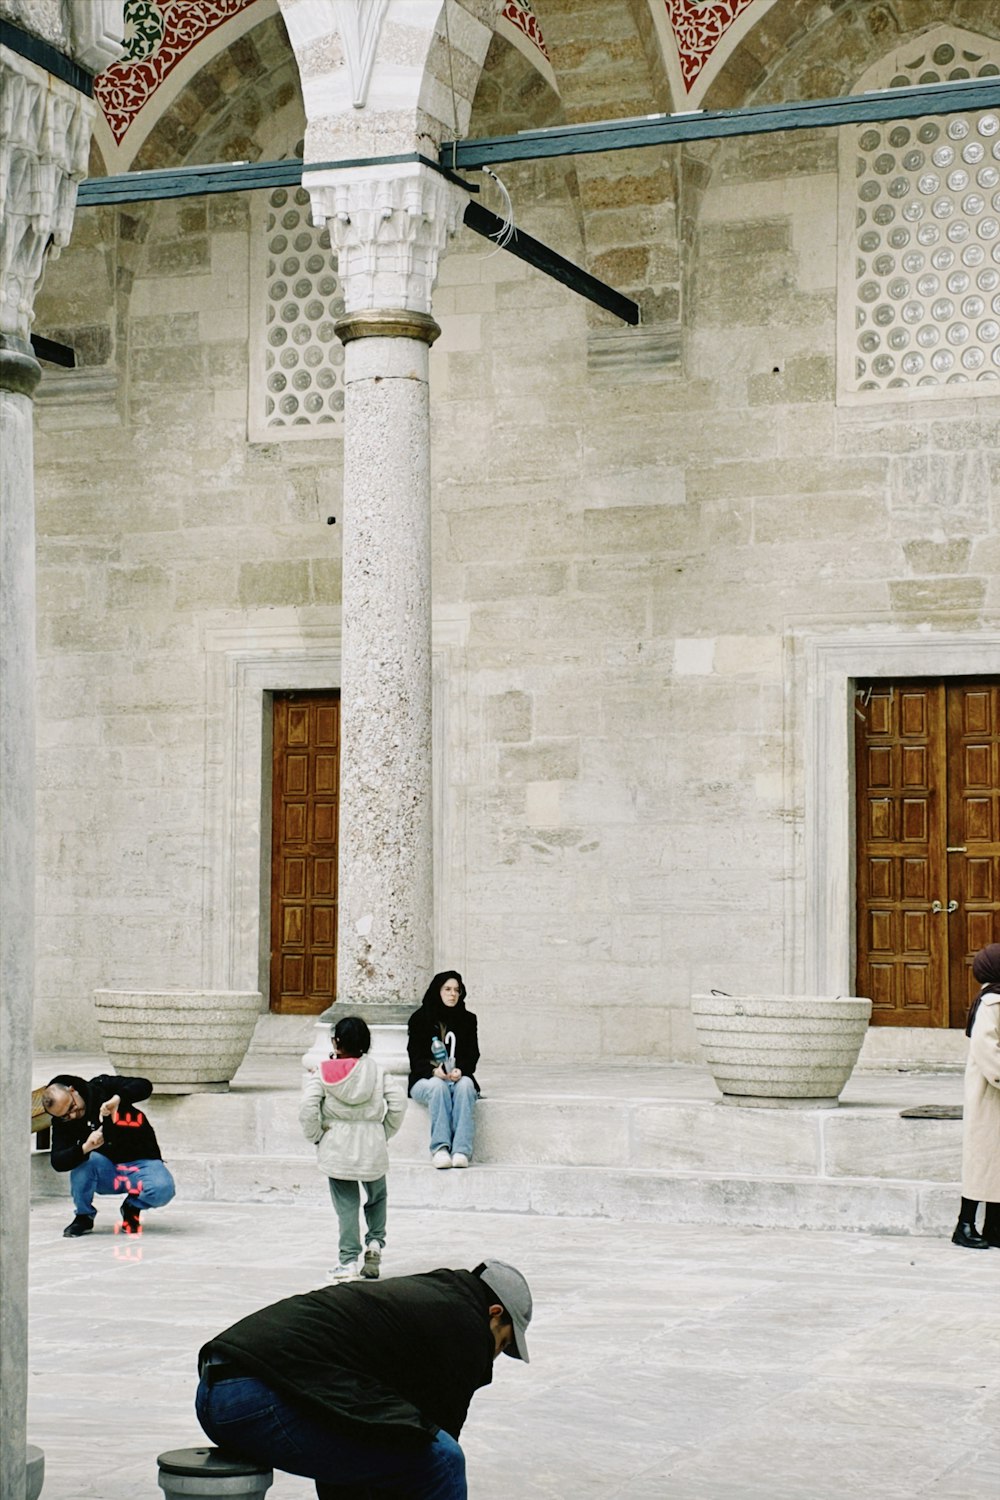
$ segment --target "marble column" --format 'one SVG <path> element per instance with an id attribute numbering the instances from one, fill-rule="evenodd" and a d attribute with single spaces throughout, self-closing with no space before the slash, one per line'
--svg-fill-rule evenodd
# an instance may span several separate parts
<path id="1" fill-rule="evenodd" d="M 35 557 L 32 422 L 32 394 L 41 373 L 28 341 L 33 305 L 47 256 L 68 240 L 75 207 L 77 181 L 85 175 L 94 108 L 91 100 L 8 48 L 0 46 L 0 1070 L 0 1492 L 6 1500 L 24 1500 L 26 1489 L 27 1291 L 34 935 L 34 818 Z"/>
<path id="2" fill-rule="evenodd" d="M 346 347 L 343 536 L 343 612 L 338 973 L 338 1004 L 412 1006 L 432 973 L 431 620 L 429 349 L 440 330 L 430 314 L 432 288 L 448 237 L 459 226 L 468 196 L 437 172 L 416 163 L 376 169 L 350 169 L 309 179 L 315 220 L 328 222 L 346 297 L 338 332 Z"/>

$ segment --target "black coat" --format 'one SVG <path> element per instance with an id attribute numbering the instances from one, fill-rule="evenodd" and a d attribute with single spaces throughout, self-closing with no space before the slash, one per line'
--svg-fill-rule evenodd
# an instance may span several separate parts
<path id="1" fill-rule="evenodd" d="M 442 1427 L 457 1440 L 476 1390 L 492 1381 L 495 1346 L 489 1323 L 489 1308 L 497 1297 L 472 1271 L 441 1269 L 417 1275 L 329 1286 L 279 1301 L 239 1321 L 205 1345 L 199 1355 L 199 1368 L 211 1353 L 247 1372 L 334 1430 L 396 1448 L 424 1445 Z"/>
<path id="2" fill-rule="evenodd" d="M 474 1075 L 480 1057 L 476 1015 L 466 1009 L 464 999 L 452 1007 L 446 1006 L 436 995 L 411 1014 L 408 1023 L 408 1052 L 410 1067 L 408 1090 L 419 1080 L 432 1077 L 434 1066 L 431 1051 L 431 1040 L 435 1035 L 443 1041 L 448 1031 L 455 1034 L 455 1063 L 464 1075 L 470 1077 L 478 1094 L 480 1090 Z"/>
<path id="3" fill-rule="evenodd" d="M 74 1075 L 62 1074 L 52 1079 L 51 1083 L 78 1090 L 87 1105 L 83 1119 L 69 1121 L 52 1119 L 51 1165 L 59 1172 L 70 1171 L 87 1160 L 81 1145 L 100 1124 L 103 1130 L 105 1144 L 97 1149 L 98 1153 L 117 1163 L 163 1158 L 153 1128 L 143 1112 L 135 1108 L 136 1103 L 152 1094 L 152 1085 L 147 1079 L 108 1075 L 99 1075 L 88 1081 Z M 101 1121 L 99 1113 L 101 1105 L 117 1094 L 122 1101 L 114 1119 Z"/>

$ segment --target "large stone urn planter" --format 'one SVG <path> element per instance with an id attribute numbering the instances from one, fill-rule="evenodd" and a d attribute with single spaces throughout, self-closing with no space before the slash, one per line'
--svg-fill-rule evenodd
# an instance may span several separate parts
<path id="1" fill-rule="evenodd" d="M 871 999 L 856 997 L 730 995 L 714 992 L 691 997 L 696 1034 L 725 1104 L 759 1108 L 833 1108 L 856 1063 L 866 1033 L 872 1007 Z"/>
<path id="2" fill-rule="evenodd" d="M 120 1074 L 147 1077 L 160 1093 L 225 1092 L 243 1060 L 252 1038 L 261 1007 L 260 992 L 204 990 L 176 991 L 132 991 L 100 989 L 93 993 L 103 1047 Z"/>

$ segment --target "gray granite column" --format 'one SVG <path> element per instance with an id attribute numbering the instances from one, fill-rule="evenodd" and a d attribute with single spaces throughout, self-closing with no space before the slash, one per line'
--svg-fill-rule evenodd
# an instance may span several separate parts
<path id="1" fill-rule="evenodd" d="M 15 339 L 0 335 L 0 1060 L 0 1348 L 0 1495 L 23 1500 L 25 1475 L 27 1374 L 27 1245 L 28 1241 L 34 930 L 34 519 L 32 465 L 32 392 L 41 372 L 28 347 Z"/>
<path id="2" fill-rule="evenodd" d="M 430 443 L 428 383 L 428 348 L 440 331 L 430 314 L 430 299 L 440 254 L 464 211 L 466 195 L 438 173 L 417 164 L 323 175 L 321 187 L 310 177 L 315 217 L 327 219 L 338 254 L 346 311 L 337 328 L 346 347 L 338 1002 L 362 1005 L 414 1004 L 432 971 L 431 664 Z"/>
<path id="3" fill-rule="evenodd" d="M 24 27 L 32 27 L 42 55 L 60 73 L 68 55 L 92 73 L 119 55 L 123 8 L 101 0 L 24 3 L 13 12 L 0 0 L 0 13 L 19 27 L 0 51 L 0 223 L 0 701 L 0 1494 L 7 1500 L 24 1500 L 26 1492 L 27 1272 L 30 1170 L 30 1106 L 34 972 L 34 819 L 35 566 L 32 395 L 41 373 L 29 343 L 34 301 L 47 258 L 68 241 L 75 209 L 77 183 L 85 174 L 95 107 L 87 94 L 20 54 Z"/>

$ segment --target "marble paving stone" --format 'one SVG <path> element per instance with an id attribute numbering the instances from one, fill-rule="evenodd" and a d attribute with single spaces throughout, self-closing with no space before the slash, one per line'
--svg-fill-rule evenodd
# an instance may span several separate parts
<path id="1" fill-rule="evenodd" d="M 394 1207 L 391 1186 L 386 1274 L 404 1274 L 439 1264 L 470 1265 L 489 1253 L 519 1264 L 530 1278 L 536 1302 L 529 1367 L 501 1360 L 492 1387 L 477 1394 L 463 1438 L 474 1500 L 867 1500 L 956 1500 L 995 1493 L 1000 1472 L 1000 1374 L 995 1331 L 1000 1324 L 1000 1253 L 964 1253 L 946 1240 L 623 1222 L 510 1213 L 450 1213 Z M 63 1241 L 68 1204 L 47 1200 L 33 1206 L 29 1438 L 46 1452 L 46 1500 L 157 1500 L 155 1454 L 201 1440 L 192 1409 L 197 1349 L 204 1340 L 250 1310 L 320 1283 L 335 1254 L 335 1220 L 329 1205 L 195 1203 L 183 1200 L 147 1217 L 147 1227 L 125 1260 L 108 1211 L 92 1237 Z M 277 1475 L 273 1500 L 309 1500 L 313 1487 L 293 1476 Z"/>

